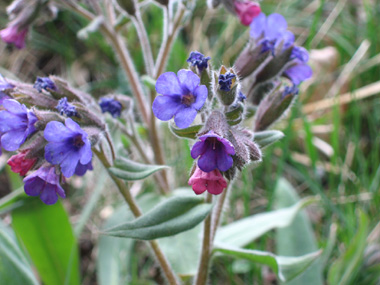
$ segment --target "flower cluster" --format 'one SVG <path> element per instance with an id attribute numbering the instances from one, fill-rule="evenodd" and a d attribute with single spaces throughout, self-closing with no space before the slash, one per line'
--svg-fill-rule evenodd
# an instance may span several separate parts
<path id="1" fill-rule="evenodd" d="M 47 90 L 46 94 L 38 95 L 46 98 L 46 107 L 51 111 L 40 111 L 36 108 L 29 109 L 23 104 L 12 98 L 14 85 L 8 82 L 0 75 L 0 93 L 2 101 L 2 108 L 0 112 L 0 146 L 7 151 L 18 151 L 18 153 L 10 157 L 8 161 L 12 171 L 26 177 L 24 179 L 26 195 L 39 196 L 43 202 L 50 205 L 56 203 L 58 196 L 65 198 L 65 193 L 59 182 L 76 174 L 80 176 L 93 169 L 92 162 L 92 141 L 98 135 L 92 131 L 93 138 L 71 118 L 64 119 L 61 115 L 72 117 L 78 116 L 78 111 L 75 106 L 70 103 L 67 98 L 60 94 L 55 82 L 49 78 L 38 78 L 34 86 L 19 85 L 20 90 L 14 91 L 34 95 L 33 88 L 40 92 Z M 54 92 L 54 96 L 63 96 L 57 102 L 49 92 Z M 89 123 L 90 119 L 85 117 L 88 112 L 81 115 L 81 118 Z M 29 88 L 26 92 L 23 88 Z"/>

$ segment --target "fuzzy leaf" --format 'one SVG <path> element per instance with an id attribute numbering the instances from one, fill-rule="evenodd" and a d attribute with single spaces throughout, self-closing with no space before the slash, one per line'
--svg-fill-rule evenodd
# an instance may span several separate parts
<path id="1" fill-rule="evenodd" d="M 111 173 L 121 179 L 129 181 L 140 180 L 145 178 L 160 170 L 169 167 L 162 165 L 147 165 L 135 162 L 131 160 L 124 158 L 117 158 L 114 163 L 115 166 L 109 169 Z"/>
<path id="2" fill-rule="evenodd" d="M 256 132 L 254 134 L 254 140 L 260 147 L 262 149 L 270 145 L 283 138 L 285 136 L 284 135 L 281 131 L 275 130 L 270 130 L 266 131 Z"/>
<path id="3" fill-rule="evenodd" d="M 314 252 L 318 249 L 316 239 L 313 232 L 310 220 L 304 210 L 298 213 L 291 224 L 289 226 L 282 228 L 276 229 L 276 254 L 283 256 L 301 256 L 309 253 Z M 293 205 L 300 200 L 296 191 L 288 181 L 284 179 L 279 179 L 275 188 L 275 193 L 274 204 L 277 209 L 288 207 Z M 301 285 L 305 284 L 314 285 L 319 285 L 323 284 L 321 261 L 320 260 L 311 266 L 304 272 L 295 279 L 285 284 L 290 285 Z"/>
<path id="4" fill-rule="evenodd" d="M 176 197 L 174 196 L 164 201 L 142 216 L 131 222 L 128 222 L 108 230 L 102 234 L 119 237 L 140 239 L 145 240 L 150 240 L 174 235 L 192 228 L 204 220 L 211 210 L 213 205 L 203 203 L 203 197 L 183 196 Z"/>
<path id="5" fill-rule="evenodd" d="M 294 205 L 290 207 L 251 216 L 222 227 L 218 231 L 216 237 L 216 242 L 232 246 L 241 247 L 246 245 L 271 230 L 276 228 L 288 226 L 293 220 L 299 211 L 306 206 L 315 201 L 313 198 L 305 198 Z"/>
<path id="6" fill-rule="evenodd" d="M 197 125 L 191 126 L 187 128 L 181 129 L 176 127 L 172 124 L 170 122 L 169 127 L 173 134 L 174 134 L 179 137 L 194 139 L 196 139 L 198 133 L 202 127 L 202 125 Z"/>
<path id="7" fill-rule="evenodd" d="M 215 247 L 214 251 L 238 258 L 245 259 L 258 263 L 263 264 L 268 266 L 277 274 L 281 281 L 289 281 L 293 279 L 309 267 L 320 255 L 321 251 L 314 252 L 309 254 L 297 257 L 289 257 L 277 256 L 269 252 L 255 250 L 245 249 L 230 247 L 219 244 Z"/>

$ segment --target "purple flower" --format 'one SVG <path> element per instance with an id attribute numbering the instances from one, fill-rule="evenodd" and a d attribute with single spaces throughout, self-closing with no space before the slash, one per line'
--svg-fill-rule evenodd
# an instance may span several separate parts
<path id="1" fill-rule="evenodd" d="M 164 121 L 169 121 L 174 115 L 174 121 L 179 128 L 185 128 L 191 125 L 195 118 L 199 110 L 203 107 L 208 95 L 208 91 L 206 85 L 200 85 L 200 79 L 196 74 L 191 71 L 181 69 L 183 70 L 178 71 L 178 75 L 172 72 L 163 73 L 157 80 L 156 85 L 156 92 L 163 95 L 161 96 L 157 96 L 154 101 L 152 106 L 153 112 L 157 118 Z"/>
<path id="2" fill-rule="evenodd" d="M 103 97 L 105 98 L 101 98 L 101 99 L 99 102 L 100 108 L 101 106 L 102 113 L 109 112 L 114 118 L 119 117 L 120 117 L 122 106 L 120 102 L 111 98 L 109 98 Z"/>
<path id="3" fill-rule="evenodd" d="M 79 163 L 86 166 L 91 161 L 92 157 L 91 145 L 86 132 L 82 130 L 78 124 L 71 119 L 67 118 L 64 125 L 61 123 L 56 121 L 52 121 L 47 124 L 44 133 L 45 139 L 49 142 L 45 147 L 45 159 L 53 165 L 60 165 L 63 175 L 68 178 L 72 176 L 75 172 Z"/>
<path id="4" fill-rule="evenodd" d="M 14 25 L 12 27 L 12 25 L 0 31 L 0 36 L 3 41 L 9 44 L 13 44 L 19 49 L 21 49 L 25 47 L 25 38 L 27 34 L 28 30 L 29 29 L 25 29 L 19 30 L 19 27 Z"/>
<path id="5" fill-rule="evenodd" d="M 90 162 L 84 165 L 79 162 L 75 170 L 75 175 L 82 176 L 88 171 L 86 170 L 93 170 L 92 162 L 90 160 Z"/>
<path id="6" fill-rule="evenodd" d="M 233 162 L 231 155 L 235 155 L 235 150 L 233 145 L 226 139 L 223 138 L 212 131 L 209 131 L 208 133 L 199 137 L 200 141 L 196 142 L 193 147 L 191 151 L 191 155 L 193 159 L 196 159 L 199 155 L 198 166 L 202 171 L 206 172 L 210 172 L 215 169 L 219 169 L 221 171 L 226 171 L 232 166 Z"/>
<path id="7" fill-rule="evenodd" d="M 282 94 L 282 99 L 289 95 L 293 96 L 298 95 L 299 91 L 298 87 L 295 85 L 291 85 L 293 86 L 285 86 L 284 90 Z"/>
<path id="8" fill-rule="evenodd" d="M 198 68 L 199 72 L 201 72 L 208 67 L 208 60 L 212 59 L 210 57 L 206 57 L 201 53 L 197 51 L 192 51 L 194 52 L 191 52 L 188 59 L 187 60 L 192 66 L 196 66 Z"/>
<path id="9" fill-rule="evenodd" d="M 9 89 L 14 88 L 14 85 L 11 84 L 6 81 L 4 77 L 0 74 L 0 105 L 2 104 L 5 99 L 9 99 L 10 97 L 2 91 Z"/>
<path id="10" fill-rule="evenodd" d="M 27 137 L 34 133 L 36 130 L 34 126 L 37 120 L 35 114 L 17 101 L 12 99 L 7 99 L 3 101 L 3 106 L 6 110 L 0 111 L 0 124 L 1 144 L 4 149 L 8 151 L 14 151 L 18 149 L 25 141 Z"/>
<path id="11" fill-rule="evenodd" d="M 276 13 L 272 14 L 267 17 L 264 13 L 260 13 L 260 15 L 254 18 L 250 26 L 250 36 L 255 40 L 256 44 L 262 46 L 262 52 L 270 50 L 274 53 L 275 48 L 282 44 L 282 51 L 290 47 L 294 42 L 294 34 L 287 30 L 287 23 L 285 19 L 282 15 Z"/>
<path id="12" fill-rule="evenodd" d="M 227 73 L 219 75 L 219 79 L 218 81 L 220 90 L 226 91 L 230 91 L 231 89 L 232 81 L 236 76 L 235 74 L 228 72 Z"/>
<path id="13" fill-rule="evenodd" d="M 238 101 L 243 102 L 248 98 L 240 91 L 239 92 L 238 97 Z"/>
<path id="14" fill-rule="evenodd" d="M 40 196 L 40 198 L 45 204 L 50 205 L 55 204 L 58 199 L 58 195 L 63 198 L 66 198 L 65 193 L 63 189 L 59 183 L 59 176 L 55 172 L 55 166 L 42 166 L 36 171 L 22 180 L 25 183 L 24 188 L 26 194 L 30 196 Z"/>
<path id="15" fill-rule="evenodd" d="M 60 99 L 56 108 L 60 113 L 62 115 L 64 114 L 69 117 L 76 116 L 78 115 L 76 110 L 75 106 L 69 103 L 68 102 L 66 97 Z"/>
<path id="16" fill-rule="evenodd" d="M 40 92 L 42 92 L 43 89 L 47 90 L 48 88 L 52 90 L 57 90 L 57 88 L 54 82 L 48 77 L 37 77 L 36 81 L 33 87 L 39 91 Z"/>

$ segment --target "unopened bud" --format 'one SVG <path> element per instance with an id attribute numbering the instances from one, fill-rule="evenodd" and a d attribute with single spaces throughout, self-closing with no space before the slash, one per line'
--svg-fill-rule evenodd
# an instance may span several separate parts
<path id="1" fill-rule="evenodd" d="M 221 101 L 223 105 L 228 106 L 234 103 L 237 94 L 238 84 L 236 76 L 232 68 L 229 72 L 224 66 L 222 66 L 219 73 L 218 80 L 218 86 L 217 90 L 220 100 Z"/>
<path id="2" fill-rule="evenodd" d="M 116 0 L 120 7 L 131 16 L 134 16 L 136 12 L 136 4 L 134 0 Z"/>
<path id="3" fill-rule="evenodd" d="M 259 106 L 256 114 L 255 125 L 255 131 L 262 131 L 266 129 L 285 114 L 286 110 L 288 110 L 295 97 L 298 93 L 298 89 L 296 86 L 290 87 L 286 86 L 285 88 L 276 88 L 273 92 L 263 99 Z"/>
<path id="4" fill-rule="evenodd" d="M 216 110 L 211 113 L 209 117 L 208 117 L 203 129 L 199 132 L 199 136 L 207 133 L 210 131 L 212 131 L 218 135 L 222 137 L 226 137 L 228 133 L 229 129 L 229 128 L 225 115 L 219 111 L 216 111 Z"/>

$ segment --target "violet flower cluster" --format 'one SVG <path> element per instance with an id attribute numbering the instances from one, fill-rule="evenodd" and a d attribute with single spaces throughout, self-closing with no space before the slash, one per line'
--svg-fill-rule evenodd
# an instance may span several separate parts
<path id="1" fill-rule="evenodd" d="M 56 107 L 50 111 L 39 111 L 36 107 L 29 109 L 24 105 L 9 96 L 16 87 L 1 76 L 0 81 L 1 95 L 3 100 L 0 115 L 0 142 L 3 149 L 10 152 L 19 150 L 17 154 L 13 155 L 8 161 L 12 171 L 26 177 L 24 179 L 24 185 L 25 193 L 31 196 L 39 196 L 44 203 L 50 205 L 56 203 L 59 197 L 65 198 L 65 193 L 60 183 L 66 178 L 76 175 L 83 176 L 88 170 L 92 170 L 92 147 L 90 135 L 76 122 L 72 118 L 85 116 L 88 112 L 80 116 L 75 106 L 65 96 L 56 101 Z M 59 89 L 51 78 L 38 78 L 33 87 L 28 87 L 28 93 L 47 91 L 48 92 L 37 96 L 51 96 L 48 102 L 55 102 L 49 91 L 53 91 L 55 96 L 59 93 Z M 61 114 L 71 118 L 61 117 L 61 121 L 53 120 Z"/>

